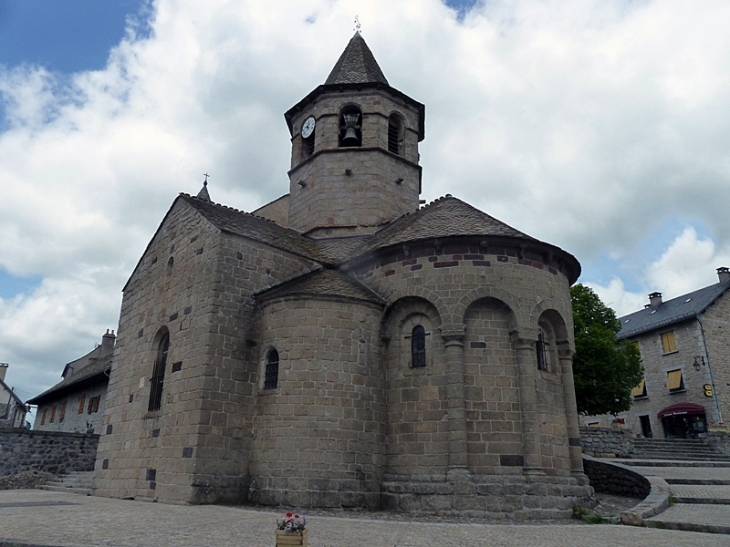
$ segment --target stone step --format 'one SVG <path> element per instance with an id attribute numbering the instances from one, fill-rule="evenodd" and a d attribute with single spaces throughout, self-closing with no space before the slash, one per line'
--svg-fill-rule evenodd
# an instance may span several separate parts
<path id="1" fill-rule="evenodd" d="M 50 485 L 46 484 L 37 486 L 37 489 L 49 491 L 68 493 L 72 493 L 89 496 L 91 495 L 91 488 L 82 488 L 58 486 Z"/>
<path id="2" fill-rule="evenodd" d="M 730 534 L 730 505 L 710 504 L 675 504 L 660 514 L 649 518 L 644 521 L 646 526 L 667 529 L 725 534 Z"/>
<path id="3" fill-rule="evenodd" d="M 670 489 L 672 496 L 677 503 L 701 504 L 730 505 L 730 487 L 722 485 L 672 485 Z"/>
<path id="4" fill-rule="evenodd" d="M 36 487 L 42 490 L 71 493 L 75 493 L 83 495 L 90 495 L 93 483 L 93 470 L 86 472 L 73 472 L 55 477 L 46 481 L 46 484 Z"/>
<path id="5" fill-rule="evenodd" d="M 642 459 L 635 457 L 631 459 L 616 458 L 615 461 L 629 466 L 644 467 L 730 467 L 730 461 L 726 460 L 722 461 L 707 461 L 685 460 L 670 460 L 648 459 Z"/>

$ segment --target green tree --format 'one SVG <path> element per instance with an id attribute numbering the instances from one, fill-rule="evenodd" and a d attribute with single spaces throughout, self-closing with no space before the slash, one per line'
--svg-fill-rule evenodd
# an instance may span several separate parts
<path id="1" fill-rule="evenodd" d="M 614 311 L 602 303 L 599 297 L 589 288 L 581 284 L 576 284 L 571 288 L 576 348 L 573 364 L 578 413 L 586 415 L 611 414 L 615 415 L 630 408 L 632 401 L 631 390 L 640 383 L 643 375 L 639 352 L 635 345 L 625 340 L 617 342 L 616 337 L 621 328 Z"/>

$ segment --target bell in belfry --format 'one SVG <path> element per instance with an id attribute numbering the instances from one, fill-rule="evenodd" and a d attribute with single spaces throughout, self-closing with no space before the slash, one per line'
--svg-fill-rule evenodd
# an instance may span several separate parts
<path id="1" fill-rule="evenodd" d="M 358 113 L 347 113 L 342 115 L 342 129 L 344 132 L 341 142 L 341 146 L 360 146 L 360 139 L 358 136 L 358 130 L 360 127 L 358 123 L 359 115 Z"/>

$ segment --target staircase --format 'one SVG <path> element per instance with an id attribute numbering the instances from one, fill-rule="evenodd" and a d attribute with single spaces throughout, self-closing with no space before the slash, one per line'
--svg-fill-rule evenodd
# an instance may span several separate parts
<path id="1" fill-rule="evenodd" d="M 670 460 L 701 461 L 707 462 L 716 461 L 728 461 L 730 458 L 714 449 L 702 440 L 696 439 L 642 439 L 634 439 L 634 452 L 631 458 L 645 460 Z"/>
<path id="2" fill-rule="evenodd" d="M 74 493 L 85 495 L 91 495 L 91 490 L 93 482 L 93 471 L 83 472 L 73 472 L 58 476 L 53 479 L 46 482 L 46 484 L 37 486 L 38 489 L 61 492 Z"/>

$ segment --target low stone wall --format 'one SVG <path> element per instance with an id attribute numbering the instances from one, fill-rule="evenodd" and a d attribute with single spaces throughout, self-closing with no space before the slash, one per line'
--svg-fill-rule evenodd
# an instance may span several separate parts
<path id="1" fill-rule="evenodd" d="M 649 495 L 651 486 L 647 478 L 628 467 L 623 465 L 599 461 L 589 457 L 583 457 L 584 471 L 588 477 L 591 485 L 596 492 L 606 493 L 641 499 Z"/>
<path id="2" fill-rule="evenodd" d="M 717 451 L 730 457 L 730 433 L 726 432 L 714 431 L 710 431 L 708 434 L 707 441 L 709 445 L 717 450 Z"/>
<path id="3" fill-rule="evenodd" d="M 47 474 L 55 475 L 73 471 L 90 471 L 94 469 L 99 436 L 74 433 L 48 432 L 34 431 L 24 429 L 0 430 L 0 489 L 21 487 L 32 484 L 35 480 L 39 480 Z"/>
<path id="4" fill-rule="evenodd" d="M 585 427 L 580 428 L 581 447 L 584 453 L 596 457 L 606 458 L 609 457 L 628 458 L 634 451 L 634 447 L 633 443 L 634 435 L 632 429 Z"/>

